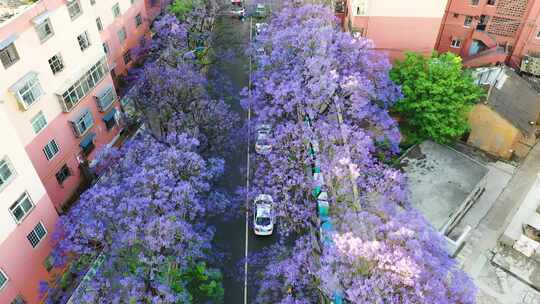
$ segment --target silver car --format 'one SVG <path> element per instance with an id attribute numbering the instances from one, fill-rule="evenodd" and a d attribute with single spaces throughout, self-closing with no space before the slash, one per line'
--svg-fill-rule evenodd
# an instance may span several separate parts
<path id="1" fill-rule="evenodd" d="M 273 200 L 271 196 L 267 194 L 259 194 L 254 201 L 254 231 L 255 235 L 263 236 L 267 236 L 272 235 L 274 226 L 273 204 Z"/>
<path id="2" fill-rule="evenodd" d="M 270 142 L 271 133 L 271 129 L 270 125 L 265 124 L 261 124 L 257 129 L 257 135 L 255 145 L 255 149 L 257 153 L 262 154 L 267 154 L 271 149 L 272 148 Z"/>

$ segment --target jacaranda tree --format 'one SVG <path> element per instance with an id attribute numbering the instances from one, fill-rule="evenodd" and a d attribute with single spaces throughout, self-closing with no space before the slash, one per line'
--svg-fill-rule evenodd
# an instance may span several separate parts
<path id="1" fill-rule="evenodd" d="M 82 195 L 79 202 L 66 215 L 61 217 L 57 232 L 58 244 L 54 251 L 54 259 L 58 266 L 63 265 L 74 258 L 103 255 L 104 260 L 86 289 L 80 303 L 191 303 L 192 295 L 185 281 L 179 279 L 181 275 L 197 267 L 197 263 L 209 260 L 210 246 L 213 230 L 204 224 L 203 218 L 221 212 L 228 202 L 212 191 L 212 182 L 222 174 L 224 164 L 222 160 L 214 158 L 205 160 L 197 152 L 198 141 L 185 134 L 171 133 L 160 142 L 151 136 L 143 135 L 129 141 L 122 148 L 104 153 L 97 161 L 106 164 L 97 169 L 101 173 L 99 181 Z"/>
<path id="2" fill-rule="evenodd" d="M 350 303 L 474 303 L 474 291 L 470 282 L 445 252 L 443 239 L 408 202 L 406 182 L 399 172 L 381 163 L 376 156 L 382 152 L 391 155 L 397 152 L 400 136 L 396 124 L 388 114 L 389 109 L 401 96 L 399 89 L 389 78 L 390 65 L 387 59 L 373 50 L 373 45 L 369 40 L 353 38 L 339 29 L 333 13 L 328 7 L 317 5 L 289 5 L 276 15 L 258 37 L 250 52 L 255 55 L 257 66 L 251 98 L 246 95 L 244 105 L 250 104 L 256 116 L 255 124 L 266 123 L 273 125 L 272 151 L 268 155 L 258 156 L 253 195 L 261 192 L 273 194 L 275 200 L 278 225 L 285 235 L 297 238 L 292 247 L 285 241 L 280 242 L 265 263 L 265 270 L 261 275 L 257 303 L 315 303 L 320 295 L 330 296 L 339 291 Z M 322 186 L 329 193 L 330 215 L 334 224 L 333 233 L 329 236 L 333 245 L 323 245 L 317 237 L 319 226 L 314 199 L 310 195 L 314 185 Z M 324 181 L 312 179 L 312 167 L 324 171 Z M 317 153 L 317 164 L 311 156 L 314 149 Z M 357 197 L 352 194 L 353 185 L 358 190 Z"/>

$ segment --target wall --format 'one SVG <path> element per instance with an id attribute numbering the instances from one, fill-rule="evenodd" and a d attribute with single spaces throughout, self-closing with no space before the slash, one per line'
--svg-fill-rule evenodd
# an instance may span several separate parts
<path id="1" fill-rule="evenodd" d="M 360 0 L 349 0 L 348 18 L 353 28 L 363 28 L 363 36 L 373 40 L 377 49 L 387 52 L 393 58 L 401 58 L 404 51 L 414 51 L 429 54 L 434 49 L 439 29 L 446 4 L 446 0 L 437 0 L 393 1 L 389 0 L 369 1 L 365 2 L 365 14 L 357 15 L 357 7 L 362 5 Z"/>
<path id="2" fill-rule="evenodd" d="M 101 40 L 90 1 L 80 1 L 83 14 L 71 21 L 65 2 L 53 0 L 42 1 L 7 24 L 2 23 L 0 41 L 12 34 L 18 35 L 15 44 L 20 60 L 6 69 L 0 65 L 0 99 L 4 103 L 6 112 L 10 122 L 25 148 L 52 200 L 58 209 L 76 190 L 82 179 L 78 166 L 80 153 L 79 142 L 82 140 L 74 135 L 70 122 L 85 109 L 91 109 L 94 114 L 95 124 L 92 131 L 97 133 L 95 142 L 98 148 L 118 134 L 119 128 L 108 131 L 103 126 L 102 118 L 104 114 L 97 111 L 95 95 L 106 86 L 112 85 L 112 80 L 109 76 L 105 77 L 95 89 L 91 91 L 68 113 L 63 112 L 58 96 L 64 90 L 79 79 L 89 68 L 105 56 Z M 14 95 L 9 88 L 30 71 L 36 72 L 44 94 L 26 110 L 22 109 Z M 47 11 L 55 34 L 44 42 L 40 42 L 31 19 Z M 60 153 L 49 161 L 45 158 L 42 148 L 53 138 L 59 143 Z M 46 128 L 37 134 L 32 130 L 31 121 L 41 110 L 44 114 L 48 123 Z M 65 66 L 61 72 L 53 75 L 47 59 L 60 52 Z M 73 174 L 61 185 L 56 181 L 55 173 L 66 163 Z M 86 50 L 81 51 L 76 37 L 84 31 L 88 32 L 91 44 Z M 96 1 L 95 6 L 105 7 L 106 1 Z M 143 2 L 139 0 L 137 5 L 144 7 Z"/>
<path id="3" fill-rule="evenodd" d="M 16 136 L 16 132 L 8 121 L 4 104 L 0 104 L 0 136 L 3 143 L 10 143 L 0 145 L 0 158 L 8 157 L 16 175 L 0 192 L 0 268 L 5 272 L 9 279 L 8 283 L 0 292 L 0 303 L 10 303 L 18 294 L 22 294 L 29 303 L 38 303 L 38 288 L 39 280 L 48 280 L 48 274 L 42 263 L 50 252 L 51 244 L 51 234 L 56 224 L 58 217 L 52 204 L 20 141 Z M 26 190 L 36 206 L 21 223 L 17 224 L 8 209 Z M 49 233 L 36 248 L 32 248 L 26 236 L 40 220 Z"/>
<path id="4" fill-rule="evenodd" d="M 468 143 L 480 149 L 503 158 L 508 159 L 512 156 L 511 150 L 514 149 L 515 144 L 519 141 L 523 139 L 520 131 L 503 118 L 497 113 L 484 104 L 476 104 L 469 115 L 469 122 L 471 129 L 468 141 Z"/>

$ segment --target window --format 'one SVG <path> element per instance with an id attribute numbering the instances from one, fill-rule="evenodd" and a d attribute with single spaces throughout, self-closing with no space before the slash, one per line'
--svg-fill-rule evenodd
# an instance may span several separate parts
<path id="1" fill-rule="evenodd" d="M 113 103 L 116 98 L 115 90 L 111 85 L 97 95 L 96 98 L 99 110 L 103 112 L 107 110 Z"/>
<path id="2" fill-rule="evenodd" d="M 106 55 L 109 51 L 109 47 L 107 42 L 105 42 L 102 44 L 103 48 L 103 49 Z"/>
<path id="3" fill-rule="evenodd" d="M 31 123 L 34 133 L 37 134 L 42 130 L 44 129 L 47 124 L 46 118 L 45 117 L 42 111 L 40 111 L 33 119 L 32 117 Z"/>
<path id="4" fill-rule="evenodd" d="M 119 16 L 120 14 L 120 10 L 119 3 L 117 3 L 112 7 L 113 17 L 115 18 Z"/>
<path id="5" fill-rule="evenodd" d="M 0 189 L 1 189 L 10 182 L 15 175 L 14 171 L 10 163 L 7 158 L 0 160 Z"/>
<path id="6" fill-rule="evenodd" d="M 79 136 L 83 135 L 87 131 L 94 125 L 94 120 L 92 114 L 90 110 L 86 109 L 77 119 L 71 122 L 76 135 Z"/>
<path id="7" fill-rule="evenodd" d="M 59 147 L 54 139 L 51 140 L 51 141 L 44 146 L 43 151 L 48 161 L 54 158 L 59 152 Z"/>
<path id="8" fill-rule="evenodd" d="M 473 17 L 471 16 L 465 16 L 464 26 L 466 27 L 470 27 L 470 26 L 472 23 Z"/>
<path id="9" fill-rule="evenodd" d="M 60 72 L 64 69 L 64 66 L 62 58 L 60 54 L 61 53 L 58 53 L 50 58 L 48 61 L 50 67 L 53 74 L 56 74 Z"/>
<path id="10" fill-rule="evenodd" d="M 27 303 L 25 299 L 24 299 L 22 295 L 17 295 L 17 297 L 12 300 L 11 303 L 12 304 L 25 304 Z"/>
<path id="11" fill-rule="evenodd" d="M 54 35 L 54 31 L 53 31 L 50 19 L 49 17 L 42 22 L 41 23 L 36 25 L 36 31 L 41 42 L 43 42 Z"/>
<path id="12" fill-rule="evenodd" d="M 463 42 L 459 39 L 452 39 L 450 47 L 455 48 L 460 48 L 461 46 L 461 42 Z"/>
<path id="13" fill-rule="evenodd" d="M 2 270 L 1 268 L 0 271 L 0 290 L 2 290 L 4 288 L 8 281 L 8 277 L 7 276 Z"/>
<path id="14" fill-rule="evenodd" d="M 12 43 L 6 47 L 2 49 L 0 49 L 0 59 L 3 65 L 6 69 L 12 65 L 19 60 L 19 56 L 14 44 Z"/>
<path id="15" fill-rule="evenodd" d="M 78 36 L 77 37 L 78 42 L 81 50 L 82 51 L 86 50 L 90 45 L 90 42 L 87 31 L 84 31 L 83 33 Z"/>
<path id="16" fill-rule="evenodd" d="M 83 155 L 87 156 L 94 150 L 95 146 L 94 142 L 93 141 L 96 135 L 94 132 L 91 132 L 83 138 L 79 144 L 79 145 L 81 148 Z"/>
<path id="17" fill-rule="evenodd" d="M 90 0 L 90 4 L 93 5 L 95 5 L 96 1 L 94 0 Z"/>
<path id="18" fill-rule="evenodd" d="M 140 13 L 135 16 L 135 21 L 136 27 L 138 27 L 142 24 L 143 20 L 142 22 L 142 17 Z"/>
<path id="19" fill-rule="evenodd" d="M 83 98 L 104 78 L 107 71 L 107 67 L 106 63 L 105 58 L 103 58 L 93 66 L 77 81 L 59 96 L 60 97 L 60 101 L 65 112 L 71 111 L 78 103 Z"/>
<path id="20" fill-rule="evenodd" d="M 539 30 L 536 34 L 536 39 L 540 39 L 540 32 Z"/>
<path id="21" fill-rule="evenodd" d="M 29 72 L 9 89 L 14 92 L 18 100 L 22 107 L 26 110 L 38 100 L 43 93 L 40 83 L 35 72 Z"/>
<path id="22" fill-rule="evenodd" d="M 130 0 L 130 4 L 133 5 L 135 2 L 135 0 Z"/>
<path id="23" fill-rule="evenodd" d="M 60 169 L 55 175 L 56 178 L 59 184 L 62 185 L 63 183 L 71 174 L 69 167 L 66 165 L 68 164 L 64 164 Z"/>
<path id="24" fill-rule="evenodd" d="M 355 11 L 357 16 L 362 16 L 367 14 L 368 8 L 368 0 L 355 0 L 355 4 L 356 8 Z"/>
<path id="25" fill-rule="evenodd" d="M 46 236 L 47 232 L 44 226 L 40 221 L 34 228 L 27 236 L 27 238 L 29 241 L 32 247 L 35 248 L 40 242 Z"/>
<path id="26" fill-rule="evenodd" d="M 103 29 L 102 23 L 100 18 L 98 18 L 100 17 L 96 18 L 96 23 L 98 31 L 100 31 L 100 33 Z"/>
<path id="27" fill-rule="evenodd" d="M 80 4 L 78 0 L 71 0 L 73 1 L 68 1 L 67 6 L 69 15 L 72 21 L 73 20 L 75 19 L 82 14 L 82 12 Z"/>
<path id="28" fill-rule="evenodd" d="M 118 38 L 121 44 L 124 42 L 127 36 L 126 32 L 125 27 L 123 27 L 117 32 Z"/>
<path id="29" fill-rule="evenodd" d="M 129 50 L 123 54 L 123 58 L 124 64 L 128 65 L 127 64 L 132 61 L 130 50 Z"/>
<path id="30" fill-rule="evenodd" d="M 24 218 L 28 215 L 35 205 L 34 204 L 30 198 L 27 192 L 24 192 L 12 205 L 9 209 L 12 215 L 17 223 L 21 223 Z"/>
<path id="31" fill-rule="evenodd" d="M 479 4 L 479 0 L 470 0 L 470 4 L 474 6 L 475 6 Z"/>
<path id="32" fill-rule="evenodd" d="M 487 5 L 493 5 L 491 6 L 495 5 L 496 1 L 497 0 L 487 0 Z"/>
<path id="33" fill-rule="evenodd" d="M 103 120 L 107 129 L 108 130 L 112 129 L 116 124 L 116 116 L 117 112 L 116 108 L 113 108 L 110 112 L 105 115 L 104 114 Z"/>

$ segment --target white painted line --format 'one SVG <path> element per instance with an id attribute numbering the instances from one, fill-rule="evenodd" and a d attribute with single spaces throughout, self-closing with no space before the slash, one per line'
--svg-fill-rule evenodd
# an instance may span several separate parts
<path id="1" fill-rule="evenodd" d="M 247 288 L 248 270 L 249 237 L 249 208 L 249 199 L 250 177 L 250 147 L 251 125 L 251 93 L 252 71 L 252 57 L 250 54 L 249 59 L 249 64 L 248 97 L 248 111 L 247 115 L 248 125 L 247 148 L 247 162 L 246 185 L 246 199 L 245 226 L 245 253 L 244 276 L 244 304 L 248 304 L 248 292 Z M 252 17 L 250 17 L 249 36 L 249 42 L 252 43 Z"/>

